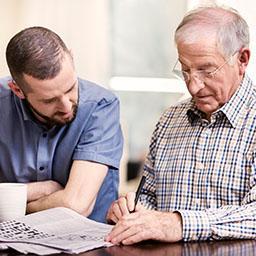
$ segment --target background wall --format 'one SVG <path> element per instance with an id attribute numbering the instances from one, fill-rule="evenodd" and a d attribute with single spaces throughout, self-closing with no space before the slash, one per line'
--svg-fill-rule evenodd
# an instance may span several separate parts
<path id="1" fill-rule="evenodd" d="M 200 0 L 183 0 L 179 1 L 165 0 L 156 1 L 152 0 L 79 0 L 72 1 L 68 0 L 0 0 L 1 9 L 0 22 L 0 76 L 5 75 L 8 71 L 5 60 L 5 49 L 8 41 L 17 32 L 25 27 L 37 25 L 46 26 L 60 34 L 74 53 L 78 74 L 89 79 L 107 86 L 109 79 L 112 75 L 133 75 L 135 69 L 139 69 L 140 76 L 168 76 L 169 69 L 176 59 L 176 52 L 172 39 L 175 26 L 185 11 L 203 3 L 221 3 L 229 5 L 237 9 L 246 19 L 251 29 L 251 47 L 253 54 L 249 68 L 249 72 L 255 77 L 254 68 L 255 64 L 256 36 L 256 6 L 252 0 L 218 0 L 214 1 Z M 154 65 L 154 74 L 150 73 Z M 157 34 L 150 33 L 153 29 Z M 126 44 L 118 44 L 119 41 Z"/>
<path id="2" fill-rule="evenodd" d="M 111 77 L 153 78 L 163 78 L 169 81 L 164 87 L 171 89 L 167 92 L 150 92 L 148 79 L 144 90 L 134 91 L 130 83 L 130 90 L 121 90 L 123 82 L 118 83 L 115 92 L 120 98 L 121 104 L 121 116 L 125 139 L 125 148 L 121 168 L 121 184 L 122 192 L 134 188 L 134 184 L 127 186 L 126 178 L 127 162 L 143 162 L 149 143 L 151 134 L 157 121 L 164 110 L 170 105 L 187 96 L 187 92 L 183 83 L 172 80 L 171 69 L 177 58 L 177 54 L 173 40 L 173 36 L 175 29 L 185 12 L 198 5 L 208 3 L 223 3 L 238 9 L 248 22 L 251 32 L 251 42 L 252 56 L 248 70 L 255 81 L 256 19 L 256 7 L 253 0 L 218 0 L 214 1 L 200 0 L 181 0 L 177 1 L 169 0 L 86 0 L 0 0 L 1 11 L 0 20 L 0 77 L 8 74 L 5 58 L 5 52 L 6 46 L 11 37 L 25 27 L 34 26 L 45 26 L 58 33 L 72 50 L 78 75 L 82 77 L 110 88 Z M 157 91 L 160 87 L 161 80 L 151 80 L 153 85 Z M 138 86 L 142 85 L 143 81 L 139 79 Z"/>
<path id="3" fill-rule="evenodd" d="M 256 83 L 256 71 L 255 73 L 256 65 L 256 28 L 256 5 L 254 1 L 250 0 L 189 0 L 187 5 L 187 9 L 189 10 L 202 4 L 216 3 L 222 5 L 230 6 L 234 8 L 239 11 L 239 12 L 247 22 L 249 26 L 250 32 L 250 45 L 251 53 L 252 53 L 247 71 L 251 77 Z"/>
<path id="4" fill-rule="evenodd" d="M 109 37 L 110 33 L 109 18 L 109 5 L 108 1 L 96 0 L 77 0 L 73 1 L 67 0 L 7 0 L 0 0 L 1 11 L 0 20 L 0 76 L 4 75 L 8 72 L 5 61 L 5 49 L 8 42 L 11 37 L 23 28 L 31 26 L 44 26 L 51 29 L 60 35 L 73 52 L 77 71 L 82 77 L 86 77 L 105 86 L 109 78 L 110 71 L 109 70 Z"/>

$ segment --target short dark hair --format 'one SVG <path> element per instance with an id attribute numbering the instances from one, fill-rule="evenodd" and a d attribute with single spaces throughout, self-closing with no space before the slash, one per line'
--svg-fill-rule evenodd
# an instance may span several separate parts
<path id="1" fill-rule="evenodd" d="M 9 42 L 7 46 L 6 53 L 6 58 L 9 69 L 12 76 L 15 81 L 20 85 L 24 84 L 23 78 L 23 74 L 29 75 L 41 80 L 54 78 L 60 71 L 63 58 L 67 54 L 72 58 L 70 53 L 62 39 L 58 35 L 52 31 L 46 28 L 42 27 L 30 27 L 21 31 L 12 38 Z"/>

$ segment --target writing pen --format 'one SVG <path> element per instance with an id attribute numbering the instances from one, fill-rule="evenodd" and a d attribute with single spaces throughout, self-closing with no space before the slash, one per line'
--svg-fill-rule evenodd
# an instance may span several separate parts
<path id="1" fill-rule="evenodd" d="M 145 175 L 144 177 L 143 175 L 140 181 L 139 185 L 137 189 L 134 203 L 134 210 L 130 212 L 133 213 L 134 213 L 136 208 L 137 202 L 138 204 L 139 197 L 142 191 L 142 189 L 145 183 L 146 179 Z"/>

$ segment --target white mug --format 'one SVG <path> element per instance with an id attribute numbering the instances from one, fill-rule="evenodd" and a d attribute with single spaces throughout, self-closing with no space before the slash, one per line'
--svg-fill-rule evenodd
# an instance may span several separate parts
<path id="1" fill-rule="evenodd" d="M 26 212 L 27 196 L 27 185 L 22 183 L 0 183 L 0 222 L 18 218 L 24 216 Z"/>

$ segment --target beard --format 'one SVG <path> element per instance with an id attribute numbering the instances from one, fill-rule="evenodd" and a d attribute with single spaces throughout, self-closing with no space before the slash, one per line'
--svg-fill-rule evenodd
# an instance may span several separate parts
<path id="1" fill-rule="evenodd" d="M 56 112 L 51 116 L 47 116 L 42 113 L 33 107 L 27 99 L 28 98 L 23 99 L 23 100 L 30 110 L 32 114 L 36 119 L 37 120 L 48 127 L 52 127 L 56 125 L 61 126 L 71 123 L 75 118 L 77 113 L 78 105 L 77 103 L 73 103 L 72 108 L 72 116 L 69 118 L 60 118 L 65 114 L 61 112 Z M 39 120 L 37 116 L 38 116 L 44 120 Z"/>

